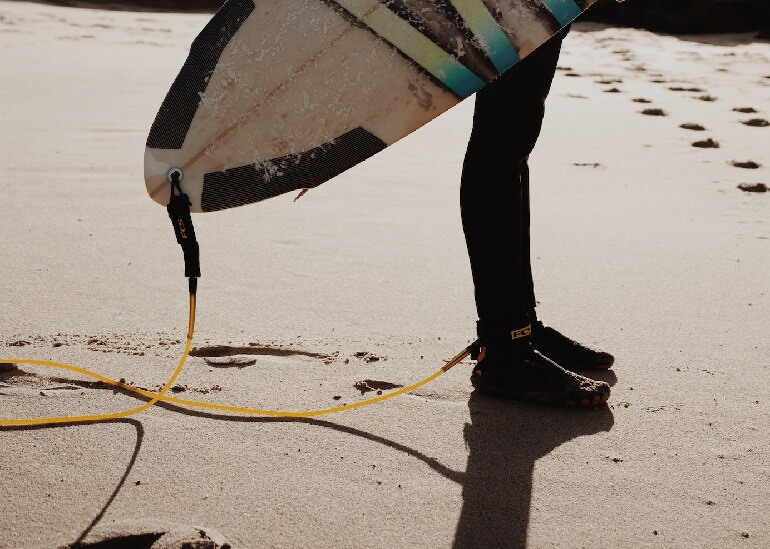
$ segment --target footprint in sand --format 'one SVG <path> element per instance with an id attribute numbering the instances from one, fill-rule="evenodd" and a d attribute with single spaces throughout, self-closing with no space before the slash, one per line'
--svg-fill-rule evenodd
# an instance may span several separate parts
<path id="1" fill-rule="evenodd" d="M 743 183 L 739 185 L 738 184 L 737 188 L 745 192 L 760 193 L 768 192 L 768 187 L 763 183 Z"/>
<path id="2" fill-rule="evenodd" d="M 694 131 L 705 131 L 705 127 L 699 124 L 695 123 L 685 123 L 680 125 L 680 129 L 681 128 Z"/>
<path id="3" fill-rule="evenodd" d="M 758 112 L 757 110 L 752 107 L 738 107 L 731 109 L 735 112 L 737 112 L 747 114 L 753 114 Z"/>
<path id="4" fill-rule="evenodd" d="M 217 357 L 203 357 L 206 364 L 216 367 L 235 367 L 242 368 L 256 364 L 256 358 L 250 356 L 236 355 L 231 356 Z"/>
<path id="5" fill-rule="evenodd" d="M 721 148 L 718 142 L 710 138 L 705 140 L 693 142 L 691 146 L 698 148 Z"/>
<path id="6" fill-rule="evenodd" d="M 387 360 L 387 357 L 382 357 L 365 351 L 355 352 L 354 356 L 358 358 L 363 359 L 366 363 L 377 362 L 381 360 Z"/>
<path id="7" fill-rule="evenodd" d="M 693 87 L 672 86 L 668 88 L 671 91 L 684 92 L 688 92 L 701 93 L 705 91 L 701 88 Z"/>
<path id="8" fill-rule="evenodd" d="M 764 119 L 756 118 L 753 119 L 741 121 L 741 123 L 747 126 L 754 127 L 766 127 L 770 126 L 770 122 Z"/>
<path id="9" fill-rule="evenodd" d="M 624 93 L 620 89 L 616 87 L 611 87 L 613 88 L 609 88 L 602 91 L 605 93 Z"/>
<path id="10" fill-rule="evenodd" d="M 78 547 L 85 548 L 116 548 L 152 549 L 156 547 L 173 548 L 219 549 L 231 549 L 232 545 L 222 534 L 210 528 L 188 525 L 166 523 L 159 521 L 151 521 L 150 525 L 139 521 L 116 521 L 104 527 L 98 527 L 79 543 Z"/>
<path id="11" fill-rule="evenodd" d="M 634 102 L 644 104 L 648 104 L 652 103 L 652 101 L 648 99 L 644 98 L 635 98 L 631 100 Z"/>
<path id="12" fill-rule="evenodd" d="M 718 100 L 716 97 L 709 95 L 701 95 L 703 96 L 699 96 L 695 99 L 706 102 L 714 102 Z"/>
<path id="13" fill-rule="evenodd" d="M 667 112 L 661 109 L 657 108 L 648 108 L 650 109 L 645 109 L 641 111 L 641 115 L 642 114 L 650 116 L 668 116 Z"/>
<path id="14" fill-rule="evenodd" d="M 12 363 L 0 363 L 0 387 L 5 386 L 5 382 L 21 374 L 22 372 L 16 364 Z"/>
<path id="15" fill-rule="evenodd" d="M 383 391 L 400 388 L 404 387 L 401 385 L 384 381 L 372 380 L 368 379 L 366 380 L 360 381 L 354 384 L 354 388 L 358 390 L 363 395 L 369 392 L 376 391 L 377 395 L 381 395 Z"/>
<path id="16" fill-rule="evenodd" d="M 334 361 L 336 356 L 293 349 L 286 349 L 260 345 L 256 343 L 251 343 L 247 346 L 240 346 L 218 345 L 194 348 L 189 352 L 190 356 L 203 358 L 207 364 L 216 367 L 242 367 L 254 365 L 258 356 L 287 357 L 294 357 L 298 356 L 319 359 L 328 364 Z"/>
<path id="17" fill-rule="evenodd" d="M 115 353 L 133 356 L 144 356 L 149 352 L 163 353 L 174 348 L 183 342 L 175 336 L 170 334 L 159 332 L 143 333 L 132 333 L 78 334 L 61 333 L 41 335 L 30 335 L 22 339 L 16 339 L 4 342 L 0 339 L 0 345 L 17 346 L 31 345 L 37 347 L 50 345 L 55 348 L 85 346 L 89 351 L 105 353 Z"/>
<path id="18" fill-rule="evenodd" d="M 749 169 L 757 169 L 761 167 L 761 165 L 753 161 L 730 161 L 731 165 L 738 168 Z"/>
<path id="19" fill-rule="evenodd" d="M 101 381 L 89 381 L 69 379 L 58 377 L 49 377 L 25 371 L 15 364 L 7 363 L 0 363 L 0 395 L 24 395 L 50 397 L 56 396 L 61 397 L 80 395 L 84 389 L 95 389 L 116 391 L 117 387 Z"/>

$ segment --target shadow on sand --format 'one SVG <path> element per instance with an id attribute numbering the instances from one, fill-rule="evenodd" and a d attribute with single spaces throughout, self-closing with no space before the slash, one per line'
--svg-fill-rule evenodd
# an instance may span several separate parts
<path id="1" fill-rule="evenodd" d="M 464 427 L 466 444 L 469 452 L 466 472 L 455 471 L 417 450 L 381 436 L 354 428 L 318 419 L 248 417 L 202 412 L 165 403 L 157 403 L 159 407 L 185 415 L 219 421 L 258 423 L 264 424 L 297 422 L 333 430 L 368 440 L 402 452 L 422 461 L 444 477 L 463 486 L 463 501 L 453 548 L 526 548 L 531 503 L 533 471 L 536 461 L 562 444 L 578 437 L 610 430 L 614 421 L 610 409 L 605 406 L 596 409 L 576 410 L 548 408 L 497 400 L 473 393 L 469 401 L 470 421 Z M 121 419 L 105 423 L 127 423 L 137 430 L 136 444 L 124 473 L 104 505 L 91 522 L 68 547 L 78 547 L 100 521 L 118 495 L 138 458 L 144 435 L 144 428 L 140 422 L 132 419 Z M 68 424 L 24 429 L 60 428 Z"/>
<path id="2" fill-rule="evenodd" d="M 607 405 L 597 409 L 571 410 L 538 407 L 496 400 L 474 393 L 469 400 L 471 422 L 465 425 L 465 440 L 469 451 L 468 462 L 463 481 L 463 505 L 455 536 L 454 548 L 526 548 L 531 504 L 533 471 L 536 461 L 562 444 L 578 437 L 610 430 L 615 420 Z"/>

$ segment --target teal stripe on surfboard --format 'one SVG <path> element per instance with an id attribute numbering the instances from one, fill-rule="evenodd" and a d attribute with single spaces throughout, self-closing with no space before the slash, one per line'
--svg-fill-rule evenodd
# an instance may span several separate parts
<path id="1" fill-rule="evenodd" d="M 483 49 L 494 65 L 498 73 L 501 74 L 520 61 L 520 56 L 487 7 L 481 0 L 450 0 L 452 4 L 481 44 Z"/>
<path id="2" fill-rule="evenodd" d="M 485 82 L 451 55 L 429 39 L 393 12 L 375 0 L 333 0 L 345 9 L 433 76 L 440 81 L 462 99 L 468 97 L 483 87 Z"/>
<path id="3" fill-rule="evenodd" d="M 549 9 L 559 24 L 563 27 L 573 21 L 576 17 L 582 13 L 581 8 L 572 0 L 543 0 L 544 5 Z"/>

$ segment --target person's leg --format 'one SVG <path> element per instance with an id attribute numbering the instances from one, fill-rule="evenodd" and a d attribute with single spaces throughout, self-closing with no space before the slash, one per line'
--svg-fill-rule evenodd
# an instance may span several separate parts
<path id="1" fill-rule="evenodd" d="M 478 362 L 471 380 L 478 390 L 511 398 L 554 404 L 593 405 L 606 401 L 609 396 L 609 386 L 567 371 L 534 350 L 531 343 L 529 313 L 534 307 L 533 287 L 529 265 L 528 173 L 527 158 L 534 147 L 541 128 L 545 102 L 555 70 L 564 31 L 528 57 L 517 66 L 477 94 L 472 133 L 464 162 L 461 191 L 461 210 L 474 284 L 479 324 L 479 341 L 474 354 Z"/>
<path id="2" fill-rule="evenodd" d="M 533 324 L 537 321 L 534 313 L 537 303 L 534 290 L 534 285 L 531 262 L 530 201 L 530 177 L 528 161 L 524 167 L 522 175 L 522 186 L 523 206 L 522 210 L 524 229 L 524 239 L 522 249 L 522 258 L 521 262 L 522 270 L 522 278 L 523 282 L 522 291 L 523 298 L 526 304 L 530 320 Z"/>
<path id="3" fill-rule="evenodd" d="M 481 329 L 495 332 L 523 328 L 529 324 L 528 312 L 533 308 L 532 284 L 529 266 L 529 223 L 525 192 L 528 157 L 535 145 L 541 129 L 546 100 L 558 59 L 561 42 L 567 31 L 563 31 L 542 46 L 497 80 L 477 93 L 471 134 L 464 162 L 461 189 L 461 211 L 475 289 L 477 309 Z"/>
<path id="4" fill-rule="evenodd" d="M 522 196 L 522 213 L 523 237 L 520 281 L 522 285 L 522 298 L 527 308 L 529 320 L 532 326 L 531 341 L 535 349 L 564 368 L 572 371 L 579 370 L 605 370 L 611 368 L 614 362 L 614 357 L 609 353 L 588 347 L 562 334 L 552 327 L 544 324 L 538 317 L 536 313 L 537 302 L 535 297 L 531 261 L 530 238 L 530 195 L 529 168 L 526 162 L 523 167 L 521 176 Z"/>
<path id="5" fill-rule="evenodd" d="M 535 296 L 531 262 L 530 231 L 530 177 L 528 161 L 524 159 L 520 174 L 522 225 L 522 242 L 520 249 L 522 254 L 520 264 L 522 270 L 520 275 L 512 278 L 512 283 L 519 284 L 522 289 L 521 300 L 527 310 L 527 314 L 532 327 L 531 342 L 535 349 L 567 370 L 599 370 L 611 368 L 614 363 L 614 357 L 609 353 L 588 347 L 562 334 L 551 326 L 546 325 L 537 317 L 536 310 L 537 301 Z M 539 71 L 534 75 L 530 69 L 528 76 L 540 79 L 537 95 L 521 98 L 533 106 L 543 92 L 542 101 L 534 111 L 542 118 L 544 114 L 544 102 L 550 86 L 558 58 L 561 40 L 565 33 L 557 37 L 558 44 L 554 41 L 545 45 L 547 49 L 538 60 Z M 536 139 L 539 134 L 540 124 L 534 134 L 534 124 L 528 126 L 530 132 L 526 145 L 534 147 L 532 136 Z M 521 143 L 518 148 L 513 147 L 517 152 L 521 150 Z"/>

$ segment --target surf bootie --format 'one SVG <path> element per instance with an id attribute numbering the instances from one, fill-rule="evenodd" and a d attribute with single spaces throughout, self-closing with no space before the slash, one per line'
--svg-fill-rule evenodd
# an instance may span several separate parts
<path id="1" fill-rule="evenodd" d="M 537 320 L 532 325 L 531 341 L 533 346 L 537 351 L 569 371 L 581 370 L 605 370 L 611 368 L 614 363 L 614 356 L 609 353 L 590 348 L 575 341 Z"/>
<path id="2" fill-rule="evenodd" d="M 471 377 L 471 382 L 475 389 L 482 393 L 497 397 L 527 402 L 554 406 L 583 407 L 597 406 L 607 402 L 610 396 L 610 388 L 607 383 L 593 380 L 567 370 L 534 349 L 530 342 L 509 342 L 486 345 L 480 340 L 470 347 L 472 356 L 477 361 Z"/>

